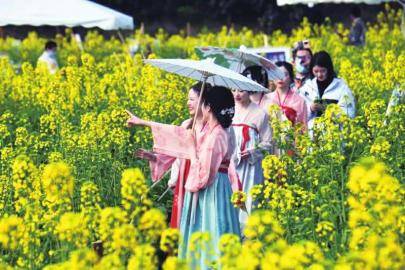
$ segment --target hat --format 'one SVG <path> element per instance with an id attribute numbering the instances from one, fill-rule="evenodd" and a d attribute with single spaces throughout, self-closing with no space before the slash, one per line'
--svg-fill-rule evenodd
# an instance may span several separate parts
<path id="1" fill-rule="evenodd" d="M 306 40 L 299 41 L 295 43 L 293 47 L 293 51 L 295 51 L 303 49 L 311 49 L 310 42 L 307 38 Z"/>

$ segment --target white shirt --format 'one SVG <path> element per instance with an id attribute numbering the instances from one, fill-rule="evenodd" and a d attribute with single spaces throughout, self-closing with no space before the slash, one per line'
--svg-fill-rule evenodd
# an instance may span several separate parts
<path id="1" fill-rule="evenodd" d="M 58 67 L 58 63 L 56 59 L 56 58 L 51 51 L 45 50 L 39 58 L 38 60 L 38 64 L 41 63 L 45 63 L 47 66 L 51 74 L 53 74 L 57 71 Z"/>
<path id="2" fill-rule="evenodd" d="M 333 80 L 325 90 L 323 94 L 322 99 L 326 99 L 337 100 L 337 104 L 339 105 L 343 112 L 347 114 L 351 118 L 355 118 L 355 100 L 351 90 L 350 89 L 343 79 L 338 78 L 334 78 Z M 305 84 L 299 89 L 298 88 L 298 93 L 305 99 L 308 109 L 308 122 L 312 122 L 316 115 L 317 114 L 310 110 L 310 106 L 316 99 L 320 99 L 318 87 L 315 77 L 311 80 L 307 80 Z"/>

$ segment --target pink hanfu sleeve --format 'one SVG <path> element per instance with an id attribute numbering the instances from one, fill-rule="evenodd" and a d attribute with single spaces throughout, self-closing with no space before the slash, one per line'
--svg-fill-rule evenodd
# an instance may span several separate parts
<path id="1" fill-rule="evenodd" d="M 195 158 L 196 154 L 196 150 L 195 143 L 193 137 L 192 131 L 179 126 L 156 123 L 151 124 L 152 131 L 154 144 L 153 147 L 153 151 L 162 154 L 172 157 L 187 159 Z"/>
<path id="2" fill-rule="evenodd" d="M 169 155 L 161 154 L 157 153 L 156 155 L 155 153 L 156 159 L 155 161 L 149 161 L 150 168 L 152 181 L 155 182 L 161 179 L 170 168 L 176 159 L 175 157 L 167 156 Z"/>
<path id="3" fill-rule="evenodd" d="M 233 192 L 240 191 L 242 190 L 242 184 L 237 173 L 236 169 L 235 164 L 232 158 L 231 157 L 230 162 L 228 169 L 228 176 L 230 181 L 231 187 Z"/>

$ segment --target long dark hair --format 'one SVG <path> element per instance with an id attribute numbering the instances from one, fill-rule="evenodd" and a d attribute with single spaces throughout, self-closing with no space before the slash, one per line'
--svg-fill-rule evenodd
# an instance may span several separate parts
<path id="1" fill-rule="evenodd" d="M 198 95 L 200 94 L 202 86 L 202 82 L 198 82 L 196 83 L 192 86 L 191 87 L 192 90 Z M 210 87 L 210 85 L 208 84 L 206 84 L 205 87 Z"/>
<path id="2" fill-rule="evenodd" d="M 337 76 L 334 70 L 333 63 L 330 55 L 325 51 L 322 51 L 315 53 L 311 61 L 310 67 L 310 71 L 312 75 L 314 66 L 319 66 L 327 69 L 327 80 L 331 80 Z"/>
<path id="3" fill-rule="evenodd" d="M 235 104 L 233 96 L 231 91 L 227 88 L 220 86 L 212 86 L 214 87 L 209 87 L 205 89 L 202 95 L 202 99 L 205 106 L 209 106 L 211 109 L 215 117 L 223 128 L 228 128 L 232 124 L 232 120 L 234 116 Z"/>
<path id="4" fill-rule="evenodd" d="M 246 77 L 247 77 L 263 86 L 263 87 L 268 88 L 268 83 L 269 85 L 267 71 L 261 66 L 257 65 L 253 65 L 246 68 L 245 69 L 241 74 Z"/>
<path id="5" fill-rule="evenodd" d="M 279 61 L 274 64 L 277 64 L 275 65 L 279 67 L 283 67 L 288 71 L 290 78 L 291 82 L 295 81 L 294 80 L 294 73 L 292 64 L 289 63 L 285 61 Z"/>

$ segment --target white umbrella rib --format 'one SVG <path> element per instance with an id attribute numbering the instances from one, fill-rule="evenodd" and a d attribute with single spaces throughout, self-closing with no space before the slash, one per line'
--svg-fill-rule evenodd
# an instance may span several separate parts
<path id="1" fill-rule="evenodd" d="M 245 88 L 241 90 L 245 90 L 249 89 L 249 91 L 254 91 L 256 90 L 252 90 L 250 85 L 248 83 L 244 82 L 242 82 L 242 85 L 244 86 L 241 86 Z"/>
<path id="2" fill-rule="evenodd" d="M 187 70 L 189 68 L 185 67 L 173 66 L 174 67 L 170 69 L 170 68 L 167 69 L 171 71 L 170 72 L 176 73 L 180 75 L 183 70 Z"/>
<path id="3" fill-rule="evenodd" d="M 222 77 L 218 77 L 218 80 L 221 81 L 223 86 L 229 89 L 231 89 L 231 87 L 227 80 Z"/>
<path id="4" fill-rule="evenodd" d="M 216 80 L 216 76 L 213 76 L 208 79 L 212 82 L 209 83 L 213 86 L 216 85 L 215 80 L 216 82 L 215 78 Z"/>
<path id="5" fill-rule="evenodd" d="M 190 72 L 184 75 L 188 77 L 193 77 L 192 74 L 196 72 L 199 73 L 201 73 L 197 70 L 194 70 L 190 69 Z M 196 76 L 197 78 L 197 75 Z"/>
<path id="6" fill-rule="evenodd" d="M 230 86 L 232 87 L 227 87 L 232 89 L 232 88 L 236 89 L 240 89 L 239 85 L 232 80 L 230 80 L 228 81 L 234 85 L 236 86 L 234 87 Z"/>

